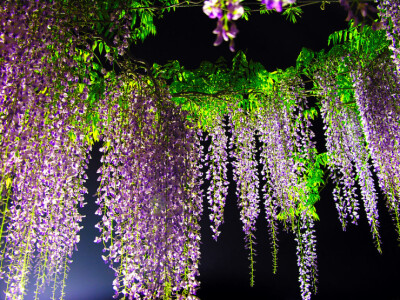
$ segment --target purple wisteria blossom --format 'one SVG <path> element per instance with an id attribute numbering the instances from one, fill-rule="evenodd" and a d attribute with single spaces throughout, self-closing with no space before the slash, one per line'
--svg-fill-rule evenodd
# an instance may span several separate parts
<path id="1" fill-rule="evenodd" d="M 96 225 L 102 234 L 95 241 L 105 243 L 103 260 L 115 271 L 114 289 L 116 298 L 120 294 L 132 298 L 151 299 L 165 297 L 179 297 L 187 296 L 194 300 L 199 283 L 197 279 L 199 258 L 199 221 L 202 210 L 199 167 L 201 149 L 197 133 L 189 128 L 185 122 L 185 114 L 166 97 L 161 100 L 145 95 L 145 85 L 140 92 L 122 86 L 116 87 L 110 83 L 106 90 L 106 99 L 101 100 L 101 118 L 105 129 L 103 137 L 104 145 L 101 150 L 104 154 L 101 160 L 103 164 L 99 170 L 100 182 L 97 214 L 102 216 L 101 222 Z M 122 99 L 127 102 L 121 104 Z"/>
<path id="2" fill-rule="evenodd" d="M 311 300 L 311 295 L 317 292 L 316 284 L 317 284 L 316 276 L 318 271 L 317 268 L 316 242 L 314 226 L 314 220 L 308 216 L 301 214 L 299 218 L 296 228 L 296 237 L 295 239 L 297 243 L 296 251 L 297 258 L 297 262 L 299 269 L 299 277 L 302 300 Z"/>
<path id="3" fill-rule="evenodd" d="M 244 13 L 244 9 L 242 5 L 239 3 L 242 1 L 236 0 L 237 1 L 232 0 L 228 0 L 227 2 L 226 0 L 227 17 L 228 21 L 235 20 L 239 20 L 237 19 L 241 18 Z"/>
<path id="4" fill-rule="evenodd" d="M 259 180 L 258 177 L 257 162 L 255 158 L 256 149 L 255 130 L 255 125 L 253 120 L 248 116 L 246 116 L 242 108 L 237 108 L 234 117 L 232 116 L 231 126 L 232 134 L 232 140 L 236 147 L 232 154 L 234 160 L 233 164 L 234 168 L 233 178 L 237 185 L 236 194 L 238 198 L 238 205 L 240 209 L 240 218 L 242 222 L 242 229 L 245 234 L 246 246 L 250 252 L 250 257 L 251 279 L 250 283 L 252 287 L 254 283 L 254 260 L 255 252 L 254 248 L 255 242 L 255 238 L 254 233 L 256 229 L 256 221 L 260 212 L 259 203 L 260 199 L 258 193 Z"/>
<path id="5" fill-rule="evenodd" d="M 77 89 L 80 78 L 78 63 L 73 59 L 78 38 L 73 34 L 67 43 L 59 42 L 65 38 L 62 33 L 66 31 L 64 24 L 70 21 L 68 16 L 60 14 L 61 7 L 48 1 L 5 1 L 1 3 L 0 16 L 0 30 L 2 34 L 2 41 L 0 47 L 2 62 L 0 72 L 0 148 L 1 190 L 5 187 L 13 192 L 3 197 L 4 193 L 0 192 L 5 217 L 2 222 L 2 237 L 1 276 L 6 281 L 7 287 L 5 294 L 5 299 L 22 299 L 27 292 L 28 277 L 33 272 L 36 277 L 36 298 L 50 282 L 55 296 L 63 300 L 65 283 L 72 254 L 79 241 L 80 223 L 83 217 L 78 213 L 78 207 L 84 205 L 85 179 L 84 169 L 86 168 L 90 146 L 84 138 L 86 133 L 77 124 L 82 124 L 86 108 L 87 89 Z"/>
<path id="6" fill-rule="evenodd" d="M 313 210 L 307 203 L 311 192 L 307 187 L 307 182 L 304 175 L 307 170 L 306 161 L 312 161 L 316 152 L 315 143 L 312 139 L 314 135 L 310 128 L 311 122 L 304 117 L 303 110 L 307 108 L 307 99 L 299 93 L 304 87 L 301 79 L 296 77 L 288 79 L 284 78 L 280 84 L 278 94 L 273 96 L 260 107 L 256 114 L 257 118 L 257 124 L 256 128 L 259 139 L 262 144 L 260 158 L 263 167 L 261 175 L 266 184 L 263 188 L 265 209 L 269 229 L 273 259 L 273 269 L 276 273 L 277 263 L 277 238 L 278 228 L 277 224 L 279 220 L 283 221 L 286 227 L 297 228 L 303 219 L 311 221 L 300 226 L 305 226 L 308 231 L 312 230 Z M 298 245 L 299 249 L 298 255 L 301 290 L 303 299 L 310 299 L 310 285 L 316 281 L 316 252 L 311 249 L 308 258 L 304 257 L 304 248 L 307 244 L 302 242 Z M 315 261 L 311 264 L 304 263 L 305 259 L 309 261 Z"/>
<path id="7" fill-rule="evenodd" d="M 221 2 L 218 0 L 206 0 L 205 2 L 204 0 L 203 12 L 210 18 L 214 19 L 215 18 L 222 19 L 223 15 L 223 11 L 221 7 Z"/>
<path id="8" fill-rule="evenodd" d="M 271 10 L 274 9 L 278 12 L 282 12 L 282 7 L 288 4 L 292 4 L 296 2 L 296 0 L 262 0 L 261 3 L 264 4 L 265 4 L 267 10 Z"/>
<path id="9" fill-rule="evenodd" d="M 225 132 L 224 122 L 221 116 L 217 114 L 215 119 L 213 128 L 210 130 L 209 134 L 211 138 L 211 143 L 208 150 L 209 154 L 209 161 L 206 163 L 209 165 L 209 169 L 207 173 L 207 179 L 211 180 L 209 188 L 207 192 L 207 196 L 211 211 L 210 220 L 212 224 L 211 227 L 213 233 L 213 237 L 216 241 L 220 233 L 219 227 L 220 227 L 224 220 L 223 216 L 224 214 L 225 200 L 227 196 L 229 183 L 227 179 L 228 150 L 228 138 Z"/>
<path id="10" fill-rule="evenodd" d="M 332 75 L 331 70 L 337 68 L 342 62 L 331 61 L 328 68 L 315 76 L 319 85 L 322 89 L 321 96 L 321 102 L 322 106 L 321 110 L 322 116 L 325 126 L 326 145 L 329 155 L 328 166 L 333 174 L 332 178 L 336 184 L 334 191 L 334 198 L 341 222 L 344 230 L 346 228 L 347 218 L 351 219 L 353 223 L 357 223 L 359 206 L 355 190 L 355 182 L 357 181 L 361 189 L 361 194 L 368 222 L 371 228 L 371 232 L 378 251 L 381 252 L 380 239 L 378 231 L 379 227 L 376 191 L 374 185 L 369 158 L 370 145 L 367 141 L 364 134 L 364 126 L 361 124 L 357 109 L 341 102 L 340 88 L 336 83 L 336 77 Z"/>
<path id="11" fill-rule="evenodd" d="M 387 37 L 391 42 L 389 48 L 392 52 L 392 58 L 395 65 L 397 73 L 397 77 L 400 78 L 400 37 L 399 39 L 400 33 L 400 1 L 397 0 L 393 1 L 384 0 L 386 1 L 379 1 L 378 7 L 381 17 L 384 21 L 383 22 L 386 32 Z"/>
<path id="12" fill-rule="evenodd" d="M 388 200 L 387 203 L 389 210 L 393 215 L 396 222 L 396 229 L 400 236 L 399 212 L 400 214 L 400 183 L 399 179 L 400 169 L 400 155 L 398 150 L 400 143 L 400 126 L 398 121 L 400 117 L 397 104 L 399 100 L 398 78 L 394 67 L 392 61 L 382 58 L 376 60 L 373 68 L 359 70 L 353 74 L 355 90 L 355 99 L 359 110 L 362 127 L 369 150 L 380 187 L 386 195 Z"/>
<path id="13" fill-rule="evenodd" d="M 326 143 L 326 147 L 329 155 L 328 166 L 331 172 L 331 178 L 335 185 L 333 193 L 335 203 L 343 230 L 345 230 L 347 225 L 348 219 L 355 225 L 359 217 L 359 203 L 356 194 L 354 164 L 354 160 L 351 154 L 354 150 L 359 148 L 350 135 L 346 126 L 346 119 L 344 111 L 348 108 L 343 106 L 337 92 L 338 86 L 335 86 L 335 79 L 330 77 L 327 70 L 325 74 L 316 74 L 315 78 L 322 89 L 321 112 L 324 124 Z"/>
<path id="14" fill-rule="evenodd" d="M 244 9 L 239 0 L 230 0 L 226 1 L 216 0 L 205 0 L 203 8 L 203 12 L 212 19 L 217 18 L 217 26 L 214 30 L 213 33 L 217 35 L 217 37 L 214 43 L 214 46 L 218 46 L 224 41 L 230 41 L 229 46 L 230 50 L 234 53 L 234 44 L 233 40 L 239 32 L 234 22 L 234 21 L 239 19 L 244 13 Z"/>
<path id="15" fill-rule="evenodd" d="M 236 25 L 233 22 L 230 26 L 229 30 L 227 30 L 225 25 L 224 25 L 222 20 L 217 21 L 217 28 L 212 32 L 217 35 L 217 37 L 214 43 L 214 46 L 217 46 L 221 44 L 223 40 L 228 41 L 230 41 L 229 47 L 232 52 L 234 52 L 234 42 L 233 40 L 236 36 L 238 32 Z"/>

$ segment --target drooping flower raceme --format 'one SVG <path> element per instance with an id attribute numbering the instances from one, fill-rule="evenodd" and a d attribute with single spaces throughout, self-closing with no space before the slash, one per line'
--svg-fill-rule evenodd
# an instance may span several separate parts
<path id="1" fill-rule="evenodd" d="M 229 183 L 227 179 L 228 149 L 228 138 L 225 132 L 224 122 L 221 116 L 217 113 L 213 127 L 210 131 L 209 134 L 211 138 L 211 143 L 208 150 L 209 154 L 209 162 L 207 162 L 209 166 L 207 174 L 207 179 L 211 180 L 209 188 L 207 192 L 208 201 L 210 206 L 211 214 L 210 213 L 211 228 L 213 233 L 213 237 L 216 241 L 220 233 L 219 227 L 220 227 L 224 220 L 223 216 L 224 214 L 225 201 L 227 196 Z"/>
<path id="2" fill-rule="evenodd" d="M 368 150 L 361 123 L 356 106 L 341 101 L 345 94 L 337 82 L 346 82 L 351 80 L 339 80 L 330 72 L 338 67 L 337 62 L 332 61 L 325 70 L 321 70 L 319 74 L 316 74 L 315 78 L 322 89 L 321 98 L 321 112 L 325 127 L 326 146 L 329 154 L 328 168 L 331 170 L 332 178 L 336 185 L 334 189 L 334 198 L 343 229 L 346 228 L 348 218 L 355 224 L 357 223 L 359 206 L 355 186 L 356 180 L 361 188 L 361 194 L 369 225 L 378 251 L 381 252 L 379 232 L 378 231 L 379 224 L 378 220 L 377 197 L 372 176 Z M 341 59 L 339 64 L 343 64 Z"/>
<path id="3" fill-rule="evenodd" d="M 66 21 L 57 18 L 58 7 L 54 3 L 25 1 L 17 3 L 6 1 L 1 8 L 1 28 L 3 39 L 0 49 L 2 54 L 0 96 L 0 120 L 1 186 L 9 191 L 5 199 L 2 226 L 2 235 L 6 227 L 5 242 L 2 246 L 2 269 L 1 275 L 7 282 L 6 299 L 22 299 L 27 292 L 27 284 L 30 274 L 34 273 L 36 277 L 36 287 L 35 297 L 37 298 L 45 286 L 52 282 L 54 299 L 58 296 L 56 291 L 60 286 L 63 299 L 65 280 L 72 254 L 79 240 L 80 222 L 83 218 L 78 212 L 78 206 L 83 206 L 83 195 L 86 191 L 83 186 L 86 155 L 89 148 L 81 128 L 75 124 L 81 123 L 86 109 L 84 102 L 86 95 L 76 89 L 79 76 L 75 73 L 76 62 L 64 56 L 62 64 L 55 53 L 64 53 L 68 56 L 73 55 L 73 51 L 65 48 L 75 44 L 74 38 L 70 39 L 70 45 L 53 43 L 60 37 L 60 32 L 52 29 Z"/>
<path id="4" fill-rule="evenodd" d="M 400 1 L 396 0 L 392 1 L 385 0 L 383 1 L 379 1 L 378 7 L 381 18 L 385 21 L 385 28 L 388 39 L 390 40 L 392 44 L 389 48 L 392 52 L 392 58 L 395 65 L 397 73 L 397 77 L 400 78 L 400 37 L 399 39 L 400 33 Z"/>
<path id="5" fill-rule="evenodd" d="M 213 33 L 217 35 L 217 37 L 214 43 L 214 46 L 218 46 L 224 41 L 230 41 L 229 47 L 232 52 L 234 51 L 234 43 L 233 39 L 237 36 L 238 30 L 234 21 L 240 19 L 244 12 L 244 7 L 240 4 L 241 0 L 230 0 L 226 1 L 220 0 L 205 0 L 203 7 L 203 12 L 212 19 L 217 18 L 217 26 L 214 30 Z"/>
<path id="6" fill-rule="evenodd" d="M 65 38 L 64 22 L 67 22 L 68 16 L 59 15 L 60 9 L 57 4 L 46 1 L 37 2 L 33 1 L 4 1 L 0 9 L 2 38 L 0 44 L 1 58 L 0 81 L 0 190 L 6 189 L 7 193 L 0 193 L 3 207 L 2 234 L 5 242 L 2 246 L 1 260 L 2 264 L 1 276 L 7 282 L 6 299 L 22 299 L 27 292 L 27 283 L 29 275 L 34 273 L 36 277 L 36 299 L 48 283 L 53 282 L 53 299 L 58 298 L 56 291 L 61 286 L 61 300 L 63 297 L 65 280 L 73 251 L 79 241 L 80 222 L 83 218 L 78 212 L 78 206 L 84 205 L 83 195 L 86 191 L 83 185 L 86 154 L 89 149 L 84 130 L 77 124 L 82 124 L 86 108 L 84 103 L 87 91 L 78 89 L 78 83 L 81 75 L 73 58 L 76 41 L 76 35 L 71 35 L 67 44 L 57 42 Z"/>
<path id="7" fill-rule="evenodd" d="M 296 0 L 261 0 L 261 3 L 266 5 L 266 9 L 270 10 L 274 9 L 278 12 L 282 12 L 282 7 L 283 7 L 288 4 L 292 4 L 296 2 Z"/>
<path id="8" fill-rule="evenodd" d="M 103 137 L 104 141 L 100 182 L 97 214 L 102 216 L 102 221 L 97 225 L 102 235 L 94 241 L 104 241 L 106 255 L 102 258 L 115 270 L 115 279 L 113 283 L 116 298 L 120 293 L 131 298 L 151 299 L 163 297 L 173 297 L 194 299 L 199 282 L 197 281 L 199 256 L 199 221 L 201 210 L 200 176 L 198 166 L 200 147 L 196 132 L 187 127 L 185 116 L 168 98 L 158 99 L 150 94 L 146 95 L 144 86 L 141 92 L 133 89 L 123 92 L 127 88 L 122 85 L 116 89 L 112 84 L 106 91 L 107 100 L 102 100 L 101 117 L 105 129 Z"/>
<path id="9" fill-rule="evenodd" d="M 400 117 L 397 104 L 399 100 L 398 78 L 395 74 L 395 67 L 389 60 L 380 58 L 374 61 L 374 65 L 367 69 L 358 70 L 357 73 L 353 74 L 355 91 L 355 98 L 360 114 L 362 126 L 365 137 L 370 153 L 379 184 L 388 199 L 387 203 L 389 210 L 393 215 L 396 222 L 397 231 L 400 235 L 399 209 L 400 189 L 399 173 L 400 175 L 400 156 L 399 152 L 400 142 L 400 130 L 398 121 Z"/>
<path id="10" fill-rule="evenodd" d="M 260 161 L 263 165 L 262 177 L 266 184 L 263 188 L 265 209 L 271 240 L 271 245 L 273 256 L 273 269 L 276 273 L 277 261 L 277 246 L 278 220 L 284 221 L 285 227 L 289 226 L 296 234 L 296 229 L 303 218 L 312 221 L 315 215 L 314 203 L 318 194 L 312 181 L 314 174 L 317 170 L 313 164 L 316 152 L 315 144 L 312 140 L 314 134 L 310 128 L 310 120 L 305 117 L 304 112 L 308 107 L 306 98 L 300 93 L 304 88 L 300 78 L 282 78 L 277 94 L 263 104 L 256 113 L 257 121 L 256 129 L 261 143 Z M 315 248 L 309 249 L 306 255 L 307 243 L 298 243 L 298 254 L 301 291 L 303 299 L 309 299 L 312 291 L 309 287 L 314 285 L 316 280 L 316 255 Z M 304 225 L 309 231 L 313 227 L 310 221 Z M 303 263 L 304 259 L 315 262 L 311 264 Z"/>
<path id="11" fill-rule="evenodd" d="M 297 243 L 296 249 L 297 261 L 299 269 L 299 279 L 300 283 L 301 295 L 303 300 L 311 300 L 311 293 L 316 293 L 317 291 L 316 285 L 318 281 L 316 279 L 318 270 L 317 269 L 316 242 L 314 226 L 314 221 L 309 215 L 301 214 L 297 222 L 295 231 L 296 237 L 295 239 Z"/>
<path id="12" fill-rule="evenodd" d="M 355 181 L 355 176 L 353 162 L 353 158 L 351 154 L 355 145 L 348 133 L 345 123 L 345 115 L 343 111 L 346 109 L 341 102 L 336 90 L 340 87 L 335 86 L 335 81 L 326 74 L 322 75 L 314 75 L 322 89 L 321 112 L 324 124 L 326 142 L 326 146 L 328 153 L 328 167 L 331 172 L 331 178 L 335 185 L 333 193 L 335 203 L 343 230 L 345 230 L 347 225 L 348 219 L 355 225 L 359 217 L 359 205 L 356 194 Z"/>
<path id="13" fill-rule="evenodd" d="M 233 164 L 234 168 L 234 173 L 233 178 L 237 185 L 236 194 L 238 198 L 238 205 L 240 209 L 240 218 L 242 222 L 242 227 L 245 234 L 246 246 L 250 252 L 251 286 L 254 284 L 254 261 L 255 251 L 254 247 L 255 243 L 255 238 L 254 233 L 256 229 L 256 221 L 260 211 L 259 206 L 259 200 L 258 189 L 259 183 L 257 166 L 257 162 L 255 158 L 256 147 L 255 132 L 255 126 L 250 117 L 245 115 L 244 110 L 238 107 L 237 112 L 234 118 L 232 116 L 232 140 L 236 147 L 232 154 L 234 160 Z"/>

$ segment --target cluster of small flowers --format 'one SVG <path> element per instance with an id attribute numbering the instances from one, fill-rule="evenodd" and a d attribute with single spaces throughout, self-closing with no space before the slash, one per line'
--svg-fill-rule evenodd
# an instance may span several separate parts
<path id="1" fill-rule="evenodd" d="M 219 228 L 223 221 L 223 217 L 225 204 L 225 200 L 227 196 L 229 183 L 227 179 L 228 149 L 228 137 L 225 132 L 224 122 L 221 116 L 217 113 L 212 130 L 208 133 L 211 138 L 211 143 L 208 152 L 208 159 L 207 163 L 209 166 L 206 179 L 212 181 L 207 192 L 208 201 L 210 206 L 211 214 L 210 213 L 211 228 L 213 232 L 213 237 L 216 241 L 220 233 Z"/>
<path id="2" fill-rule="evenodd" d="M 378 230 L 379 223 L 378 221 L 377 198 L 369 163 L 367 158 L 369 157 L 363 132 L 355 109 L 343 104 L 338 93 L 339 88 L 335 83 L 336 81 L 334 77 L 322 73 L 315 76 L 319 83 L 322 89 L 321 108 L 321 112 L 324 124 L 327 150 L 329 154 L 329 163 L 328 167 L 332 173 L 331 177 L 336 184 L 334 191 L 334 199 L 344 231 L 347 224 L 347 218 L 351 219 L 352 223 L 357 224 L 359 205 L 357 198 L 355 185 L 356 175 L 361 189 L 361 194 L 368 220 L 378 251 L 380 251 L 380 240 Z M 356 174 L 353 171 L 355 166 Z M 343 199 L 340 195 L 344 195 Z M 331 68 L 336 67 L 332 65 Z"/>
<path id="3" fill-rule="evenodd" d="M 229 41 L 229 47 L 232 52 L 234 51 L 234 39 L 239 31 L 238 30 L 234 21 L 242 17 L 244 13 L 244 9 L 241 4 L 242 0 L 204 0 L 203 11 L 209 18 L 213 19 L 217 18 L 217 26 L 213 32 L 213 33 L 217 35 L 216 41 L 214 43 L 215 47 L 219 45 L 224 41 Z M 295 3 L 296 0 L 262 0 L 261 3 L 266 5 L 266 9 L 270 10 L 274 9 L 279 12 L 281 12 L 284 5 Z"/>
<path id="4" fill-rule="evenodd" d="M 317 265 L 316 242 L 314 226 L 314 222 L 312 218 L 311 218 L 305 214 L 301 214 L 297 223 L 296 230 L 296 237 L 295 239 L 297 243 L 296 252 L 298 260 L 299 274 L 299 278 L 301 291 L 301 295 L 303 300 L 311 300 L 311 294 L 318 292 L 316 287 L 317 281 L 316 277 L 317 275 Z"/>
<path id="5" fill-rule="evenodd" d="M 104 146 L 101 150 L 104 154 L 101 160 L 103 164 L 99 170 L 100 178 L 99 196 L 97 200 L 99 207 L 96 214 L 102 215 L 102 221 L 96 225 L 102 234 L 94 242 L 104 242 L 106 254 L 103 258 L 115 272 L 114 289 L 116 298 L 120 293 L 131 298 L 153 299 L 167 296 L 180 297 L 186 295 L 193 300 L 199 283 L 196 278 L 198 271 L 200 234 L 199 221 L 202 210 L 199 167 L 201 149 L 197 133 L 187 127 L 185 116 L 165 95 L 163 99 L 156 99 L 149 91 L 146 96 L 146 87 L 142 87 L 140 92 L 128 89 L 121 84 L 120 86 L 111 85 L 106 88 L 106 98 L 101 105 L 101 115 L 104 131 L 103 136 Z"/>
<path id="6" fill-rule="evenodd" d="M 392 52 L 392 57 L 397 70 L 397 77 L 400 78 L 400 38 L 399 40 L 400 32 L 400 1 L 396 0 L 392 1 L 384 0 L 385 1 L 380 1 L 378 6 L 381 17 L 384 20 L 387 37 L 393 44 L 389 47 Z"/>
<path id="7" fill-rule="evenodd" d="M 264 203 L 270 236 L 270 242 L 272 250 L 273 260 L 273 269 L 275 274 L 277 266 L 278 238 L 278 221 L 277 217 L 285 202 L 291 200 L 286 184 L 295 184 L 295 177 L 292 176 L 291 171 L 292 162 L 286 150 L 290 150 L 284 144 L 292 139 L 285 139 L 286 136 L 283 130 L 286 126 L 281 123 L 286 119 L 283 119 L 281 108 L 278 104 L 269 106 L 261 107 L 257 116 L 258 123 L 257 130 L 261 144 L 260 158 L 260 162 L 263 167 L 261 173 L 262 178 L 266 184 L 262 188 Z M 275 102 L 269 102 L 272 104 Z"/>
<path id="8" fill-rule="evenodd" d="M 400 140 L 400 131 L 398 105 L 400 92 L 397 84 L 398 80 L 392 62 L 385 59 L 377 59 L 374 66 L 367 69 L 362 69 L 353 75 L 355 91 L 355 99 L 360 112 L 362 126 L 366 141 L 368 145 L 375 170 L 377 174 L 380 187 L 387 196 L 389 209 L 397 220 L 399 215 L 400 185 L 399 177 L 400 171 L 400 154 L 399 150 Z M 397 221 L 397 230 L 400 235 L 400 225 Z"/>
<path id="9" fill-rule="evenodd" d="M 237 146 L 232 152 L 234 172 L 233 173 L 233 178 L 236 183 L 236 193 L 238 200 L 238 205 L 240 209 L 240 218 L 243 224 L 242 229 L 245 234 L 246 246 L 250 252 L 251 286 L 254 284 L 254 260 L 255 252 L 254 248 L 255 242 L 255 238 L 254 233 L 256 229 L 256 221 L 260 212 L 259 203 L 260 199 L 258 191 L 259 183 L 256 155 L 255 124 L 251 117 L 245 114 L 245 112 L 242 108 L 238 108 L 232 116 L 231 124 L 232 136 L 232 142 Z"/>
<path id="10" fill-rule="evenodd" d="M 230 41 L 229 47 L 232 52 L 234 51 L 234 39 L 238 32 L 238 30 L 234 21 L 239 19 L 243 15 L 244 11 L 243 6 L 240 4 L 241 0 L 230 0 L 226 1 L 222 0 L 205 0 L 203 8 L 204 13 L 212 19 L 217 18 L 217 26 L 213 32 L 213 33 L 217 35 L 216 41 L 214 42 L 214 46 L 217 46 L 221 44 L 223 40 Z"/>
<path id="11" fill-rule="evenodd" d="M 343 230 L 345 230 L 349 218 L 353 224 L 357 224 L 359 205 L 356 194 L 355 180 L 355 176 L 353 164 L 353 156 L 350 154 L 354 151 L 353 147 L 356 146 L 349 134 L 346 122 L 344 110 L 346 110 L 337 93 L 338 86 L 335 85 L 335 79 L 329 77 L 328 73 L 315 74 L 315 80 L 317 80 L 322 90 L 321 95 L 321 114 L 324 124 L 326 144 L 329 159 L 328 163 L 328 167 L 331 172 L 330 176 L 335 185 L 333 192 L 335 204 Z"/>
<path id="12" fill-rule="evenodd" d="M 1 33 L 0 48 L 2 60 L 0 72 L 0 151 L 1 189 L 10 186 L 11 195 L 2 201 L 5 216 L 1 228 L 6 227 L 5 242 L 2 248 L 2 264 L 1 277 L 7 281 L 6 299 L 22 299 L 25 293 L 29 274 L 35 268 L 37 289 L 35 293 L 37 298 L 46 284 L 54 280 L 54 287 L 58 287 L 61 281 L 61 299 L 71 254 L 79 240 L 80 221 L 82 217 L 78 212 L 78 205 L 83 205 L 85 189 L 83 185 L 86 154 L 89 148 L 80 127 L 76 126 L 86 109 L 82 100 L 86 98 L 85 92 L 81 94 L 75 88 L 79 73 L 74 72 L 76 65 L 67 46 L 73 47 L 74 40 L 67 45 L 57 42 L 63 31 L 57 5 L 48 1 L 6 1 L 1 4 L 0 13 L 0 28 Z M 55 52 L 66 55 L 55 60 Z"/>
<path id="13" fill-rule="evenodd" d="M 358 182 L 361 189 L 361 194 L 368 222 L 371 228 L 371 232 L 378 251 L 381 252 L 380 244 L 381 244 L 379 232 L 378 233 L 379 223 L 378 219 L 379 217 L 377 203 L 378 198 L 376 192 L 370 164 L 368 160 L 369 158 L 369 154 L 366 146 L 364 134 L 361 127 L 360 121 L 356 112 L 352 110 L 344 110 L 345 116 L 348 122 L 346 123 L 347 131 L 351 136 L 351 140 L 353 140 L 354 146 L 351 150 L 351 154 L 356 168 L 358 178 Z"/>
<path id="14" fill-rule="evenodd" d="M 310 128 L 310 121 L 305 117 L 303 112 L 307 107 L 307 99 L 298 92 L 304 87 L 300 78 L 295 77 L 287 80 L 282 80 L 278 99 L 284 98 L 288 105 L 284 105 L 278 100 L 266 101 L 270 104 L 261 108 L 257 115 L 257 125 L 256 130 L 260 137 L 261 147 L 260 160 L 263 166 L 262 175 L 266 184 L 263 188 L 267 221 L 269 226 L 274 263 L 274 272 L 276 272 L 277 238 L 278 229 L 277 224 L 279 214 L 282 221 L 290 224 L 294 230 L 300 220 L 300 216 L 312 220 L 312 215 L 307 205 L 309 191 L 307 191 L 304 173 L 308 168 L 306 161 L 313 161 L 316 152 L 315 143 L 312 139 L 314 135 Z M 307 283 L 310 278 L 301 277 L 301 287 L 303 299 L 309 298 L 309 289 Z M 312 280 L 316 278 L 316 269 L 313 271 L 303 264 L 299 265 L 301 276 L 305 272 L 313 273 Z M 298 255 L 299 261 L 303 259 Z M 312 256 L 316 259 L 315 252 Z"/>
<path id="15" fill-rule="evenodd" d="M 246 116 L 244 110 L 240 108 L 238 108 L 234 117 L 232 117 L 232 142 L 236 145 L 236 149 L 231 154 L 234 159 L 233 164 L 234 167 L 233 178 L 237 186 L 236 193 L 239 202 L 240 212 L 240 218 L 243 224 L 243 230 L 246 236 L 248 236 L 256 230 L 255 224 L 259 213 L 259 202 L 258 187 L 259 183 L 257 167 L 257 162 L 255 158 L 256 147 L 255 134 L 255 125 L 249 116 Z"/>
<path id="16" fill-rule="evenodd" d="M 291 4 L 293 4 L 297 1 L 295 0 L 261 0 L 261 4 L 265 4 L 267 10 L 270 10 L 274 9 L 278 12 L 282 12 L 282 8 L 286 5 Z"/>

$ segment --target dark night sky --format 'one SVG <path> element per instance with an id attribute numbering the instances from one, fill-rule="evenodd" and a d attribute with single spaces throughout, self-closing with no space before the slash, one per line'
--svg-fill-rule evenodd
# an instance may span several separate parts
<path id="1" fill-rule="evenodd" d="M 400 294 L 397 289 L 400 272 L 400 249 L 397 245 L 396 235 L 382 197 L 379 204 L 383 255 L 379 255 L 374 247 L 363 209 L 361 207 L 359 226 L 349 226 L 346 232 L 342 232 L 331 194 L 333 186 L 329 185 L 322 191 L 320 202 L 316 205 L 321 221 L 316 223 L 319 272 L 319 293 L 312 299 L 400 299 Z M 297 263 L 293 235 L 281 231 L 280 238 L 277 275 L 272 275 L 272 262 L 263 209 L 258 220 L 255 288 L 249 288 L 248 252 L 244 248 L 244 235 L 241 228 L 233 184 L 231 184 L 225 214 L 225 223 L 222 227 L 222 233 L 217 243 L 212 240 L 207 207 L 202 222 L 202 238 L 200 270 L 202 284 L 198 294 L 202 300 L 225 299 L 269 299 L 300 300 Z M 239 20 L 237 24 L 240 32 L 236 40 L 236 49 L 244 51 L 249 59 L 262 63 L 269 72 L 278 68 L 283 69 L 293 65 L 302 47 L 318 50 L 327 48 L 327 37 L 332 31 L 347 28 L 344 11 L 336 2 L 326 6 L 325 11 L 320 11 L 319 4 L 304 8 L 304 15 L 297 24 L 290 23 L 282 16 L 275 13 L 271 15 L 252 15 L 248 22 Z M 228 61 L 233 57 L 225 43 L 218 47 L 212 46 L 215 36 L 212 32 L 216 22 L 202 13 L 201 7 L 193 8 L 183 8 L 167 15 L 161 20 L 156 22 L 158 34 L 133 48 L 133 55 L 160 64 L 177 59 L 188 69 L 197 68 L 202 60 L 214 61 L 223 55 Z M 98 232 L 94 227 L 98 219 L 93 215 L 96 208 L 94 196 L 98 185 L 96 170 L 100 167 L 98 145 L 95 145 L 88 171 L 88 183 L 89 192 L 86 198 L 89 204 L 80 211 L 86 216 L 81 233 L 81 241 L 74 255 L 67 283 L 67 300 L 111 300 L 113 293 L 112 287 L 113 273 L 101 259 L 101 245 L 92 243 Z M 318 120 L 314 126 L 318 136 L 318 146 L 323 148 L 322 123 Z M 47 299 L 46 293 L 41 299 Z"/>

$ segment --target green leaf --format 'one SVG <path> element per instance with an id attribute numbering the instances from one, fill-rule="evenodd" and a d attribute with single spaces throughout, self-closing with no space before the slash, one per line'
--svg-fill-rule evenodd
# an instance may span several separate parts
<path id="1" fill-rule="evenodd" d="M 100 42 L 99 45 L 99 50 L 100 56 L 102 53 L 104 44 L 103 46 L 103 42 Z"/>
<path id="2" fill-rule="evenodd" d="M 289 20 L 293 23 L 295 23 L 297 22 L 297 18 L 301 16 L 303 12 L 301 8 L 296 6 L 292 6 L 292 4 L 290 7 L 286 8 L 282 15 L 285 15 L 287 20 Z"/>
<path id="3" fill-rule="evenodd" d="M 92 47 L 92 49 L 94 52 L 97 47 L 98 43 L 98 42 L 96 39 Z"/>
<path id="4" fill-rule="evenodd" d="M 7 178 L 6 181 L 6 188 L 8 189 L 11 185 L 12 183 L 12 179 L 11 178 Z"/>
<path id="5" fill-rule="evenodd" d="M 104 44 L 106 53 L 109 53 L 110 51 L 110 47 L 106 44 Z"/>

